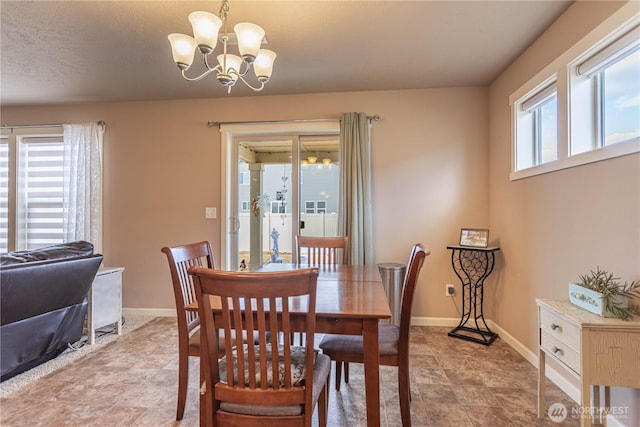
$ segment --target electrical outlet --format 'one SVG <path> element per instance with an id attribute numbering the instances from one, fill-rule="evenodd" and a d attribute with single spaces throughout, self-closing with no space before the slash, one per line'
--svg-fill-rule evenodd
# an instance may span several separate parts
<path id="1" fill-rule="evenodd" d="M 453 296 L 455 295 L 455 288 L 453 284 L 446 284 L 446 296 L 454 297 Z"/>

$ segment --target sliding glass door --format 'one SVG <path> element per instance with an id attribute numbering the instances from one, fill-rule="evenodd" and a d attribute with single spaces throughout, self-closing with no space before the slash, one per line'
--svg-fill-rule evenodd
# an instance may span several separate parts
<path id="1" fill-rule="evenodd" d="M 255 270 L 265 263 L 272 262 L 291 262 L 291 236 L 297 232 L 294 219 L 299 215 L 294 206 L 298 188 L 293 166 L 294 148 L 298 137 L 285 137 L 274 139 L 262 137 L 238 140 L 238 185 L 236 189 L 238 204 L 237 254 L 239 269 Z"/>
<path id="2" fill-rule="evenodd" d="M 336 235 L 337 229 L 339 163 L 338 158 L 338 127 L 334 127 L 330 132 L 297 134 L 271 133 L 243 135 L 235 135 L 227 139 L 226 161 L 227 169 L 223 189 L 227 189 L 224 199 L 228 203 L 223 209 L 227 216 L 223 229 L 223 269 L 253 271 L 267 262 L 297 262 L 294 237 L 298 234 L 325 236 Z"/>

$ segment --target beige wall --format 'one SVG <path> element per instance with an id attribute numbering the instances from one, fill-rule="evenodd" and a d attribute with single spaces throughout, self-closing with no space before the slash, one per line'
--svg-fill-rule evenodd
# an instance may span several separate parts
<path id="1" fill-rule="evenodd" d="M 204 207 L 221 205 L 220 134 L 217 128 L 207 128 L 207 120 L 238 121 L 337 118 L 345 111 L 360 111 L 381 116 L 382 120 L 374 123 L 372 131 L 375 240 L 378 262 L 406 262 L 412 244 L 420 241 L 433 250 L 420 281 L 413 315 L 420 317 L 458 317 L 452 299 L 444 296 L 444 283 L 458 283 L 452 271 L 446 246 L 457 241 L 460 227 L 488 227 L 488 88 L 457 88 L 403 91 L 325 94 L 290 96 L 263 96 L 232 99 L 173 101 L 17 108 L 2 109 L 2 123 L 13 124 L 78 122 L 100 120 L 106 121 L 105 146 L 105 191 L 104 244 L 105 265 L 124 266 L 124 308 L 173 308 L 174 304 L 167 266 L 160 247 L 205 239 L 210 240 L 219 255 L 221 219 L 204 220 Z"/>
<path id="2" fill-rule="evenodd" d="M 535 298 L 567 299 L 567 283 L 597 267 L 605 268 L 630 281 L 640 279 L 640 155 L 635 154 L 515 181 L 509 181 L 511 147 L 509 95 L 619 8 L 622 3 L 602 2 L 578 2 L 568 9 L 552 27 L 502 74 L 490 87 L 490 230 L 500 241 L 502 256 L 496 286 L 488 288 L 491 318 L 532 351 L 536 349 L 538 338 Z M 618 393 L 618 404 L 633 404 L 636 423 L 640 420 L 640 392 Z"/>

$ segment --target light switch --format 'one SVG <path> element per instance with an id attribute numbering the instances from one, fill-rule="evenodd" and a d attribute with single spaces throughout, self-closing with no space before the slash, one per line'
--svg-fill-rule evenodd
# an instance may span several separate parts
<path id="1" fill-rule="evenodd" d="M 205 218 L 208 219 L 215 219 L 217 216 L 217 208 L 215 207 L 206 207 L 205 210 Z"/>

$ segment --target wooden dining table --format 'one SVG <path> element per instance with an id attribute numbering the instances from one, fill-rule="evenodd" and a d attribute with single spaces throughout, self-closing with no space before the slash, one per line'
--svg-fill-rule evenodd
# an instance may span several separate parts
<path id="1" fill-rule="evenodd" d="M 316 301 L 316 333 L 358 335 L 363 336 L 364 348 L 369 349 L 364 354 L 364 365 L 367 423 L 368 427 L 376 427 L 380 425 L 379 345 L 379 321 L 391 318 L 391 311 L 378 269 L 375 265 L 339 265 L 335 266 L 319 266 Z M 257 272 L 272 272 L 293 270 L 308 267 L 304 265 L 281 263 L 270 263 L 261 267 Z M 303 317 L 307 315 L 306 307 L 300 303 L 300 311 L 296 311 L 296 304 L 291 304 L 290 309 L 292 318 L 299 316 Z M 186 310 L 197 311 L 197 302 L 187 306 Z M 220 303 L 212 300 L 212 310 L 220 309 Z"/>

